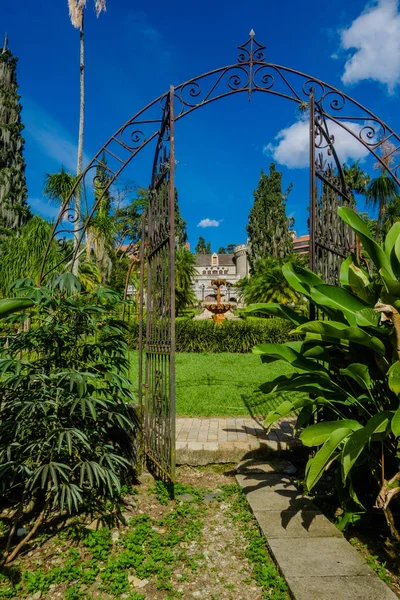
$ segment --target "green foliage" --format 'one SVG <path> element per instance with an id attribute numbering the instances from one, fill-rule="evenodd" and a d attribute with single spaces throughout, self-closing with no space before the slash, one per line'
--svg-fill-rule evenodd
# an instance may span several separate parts
<path id="1" fill-rule="evenodd" d="M 236 284 L 246 304 L 260 303 L 299 304 L 301 297 L 288 283 L 283 274 L 282 269 L 282 260 L 271 257 L 261 259 L 255 264 L 253 276 L 243 278 Z"/>
<path id="2" fill-rule="evenodd" d="M 4 49 L 0 55 L 0 233 L 6 235 L 12 230 L 18 230 L 32 216 L 27 202 L 27 191 L 25 175 L 25 163 L 23 155 L 24 147 L 24 140 L 21 133 L 24 127 L 21 120 L 21 107 L 16 72 L 17 60 L 8 49 Z"/>
<path id="3" fill-rule="evenodd" d="M 198 254 L 211 254 L 211 244 L 210 242 L 206 243 L 204 238 L 201 235 L 195 248 L 195 253 Z"/>
<path id="4" fill-rule="evenodd" d="M 21 229 L 18 235 L 11 235 L 4 239 L 0 244 L 0 289 L 3 295 L 10 293 L 10 287 L 16 280 L 24 277 L 28 277 L 37 281 L 39 277 L 43 258 L 51 233 L 52 225 L 36 214 Z M 62 261 L 63 256 L 62 252 L 54 241 L 50 247 L 46 265 L 49 269 L 55 266 Z"/>
<path id="5" fill-rule="evenodd" d="M 223 352 L 244 353 L 249 352 L 255 344 L 272 342 L 277 343 L 285 343 L 289 338 L 289 333 L 291 329 L 287 322 L 279 318 L 266 319 L 226 320 L 221 324 L 216 324 L 211 320 L 200 320 L 180 319 L 176 321 L 176 348 L 178 352 Z M 132 323 L 130 332 L 128 336 L 128 344 L 130 348 L 137 348 L 138 342 L 138 323 Z"/>
<path id="6" fill-rule="evenodd" d="M 245 496 L 241 488 L 236 485 L 225 485 L 221 486 L 223 495 L 231 501 L 231 505 L 230 510 L 233 521 L 240 526 L 246 537 L 248 544 L 245 550 L 245 554 L 253 569 L 252 576 L 262 589 L 263 597 L 269 600 L 288 600 L 288 588 L 285 580 L 279 573 L 276 567 L 272 561 L 267 549 L 266 540 L 255 523 L 254 519 Z"/>
<path id="7" fill-rule="evenodd" d="M 183 309 L 196 303 L 196 299 L 192 286 L 192 281 L 196 274 L 195 267 L 196 260 L 194 255 L 184 247 L 178 246 L 175 255 L 175 292 L 176 314 L 179 315 Z"/>
<path id="8" fill-rule="evenodd" d="M 254 272 L 258 261 L 269 256 L 283 259 L 292 253 L 293 249 L 292 237 L 289 230 L 291 224 L 286 215 L 286 200 L 290 187 L 284 195 L 282 191 L 282 173 L 276 170 L 275 164 L 271 162 L 269 174 L 265 174 L 262 170 L 258 186 L 254 193 L 254 203 L 249 215 L 247 230 L 249 238 L 249 256 L 250 270 Z"/>
<path id="9" fill-rule="evenodd" d="M 65 203 L 71 194 L 77 179 L 77 177 L 72 175 L 62 167 L 61 167 L 60 171 L 52 174 L 46 174 L 45 181 L 44 192 L 43 190 L 44 195 L 57 205 L 61 205 Z M 74 200 L 74 195 L 70 199 L 70 204 L 72 204 Z"/>
<path id="10" fill-rule="evenodd" d="M 388 233 L 383 244 L 378 244 L 361 218 L 349 208 L 341 207 L 338 213 L 358 236 L 379 275 L 372 281 L 364 266 L 351 257 L 343 263 L 341 273 L 342 288 L 326 285 L 314 274 L 293 264 L 285 265 L 283 271 L 286 278 L 296 290 L 302 293 L 323 313 L 332 319 L 297 323 L 296 333 L 305 337 L 302 342 L 259 346 L 254 349 L 265 361 L 284 360 L 298 369 L 291 377 L 280 377 L 265 386 L 264 392 L 298 389 L 310 393 L 309 399 L 293 402 L 287 401 L 267 416 L 267 425 L 292 413 L 298 413 L 298 426 L 304 426 L 315 413 L 324 418 L 324 422 L 306 427 L 301 436 L 304 445 L 320 447 L 308 463 L 304 482 L 307 491 L 311 491 L 331 464 L 337 464 L 337 486 L 346 508 L 371 506 L 375 495 L 377 507 L 383 508 L 392 534 L 398 536 L 389 507 L 390 500 L 399 492 L 400 467 L 398 456 L 400 427 L 399 423 L 400 371 L 400 264 L 399 223 L 395 224 Z M 280 313 L 294 323 L 293 314 L 286 315 L 282 309 Z M 270 311 L 276 314 L 276 304 Z M 268 304 L 264 308 L 268 313 Z"/>
<path id="11" fill-rule="evenodd" d="M 20 510 L 32 499 L 36 511 L 43 511 L 45 517 L 52 508 L 72 513 L 80 508 L 97 506 L 102 510 L 108 500 L 120 492 L 121 485 L 135 463 L 136 418 L 132 403 L 133 399 L 127 374 L 126 346 L 122 323 L 108 315 L 110 302 L 115 302 L 115 294 L 108 290 L 98 290 L 94 295 L 82 294 L 80 282 L 71 273 L 54 277 L 47 288 L 36 289 L 21 281 L 17 289 L 18 295 L 35 299 L 35 305 L 31 312 L 31 328 L 27 331 L 10 331 L 0 339 L 0 385 L 2 400 L 0 428 L 0 473 L 2 498 L 12 503 L 21 503 Z M 23 517 L 17 511 L 16 521 Z"/>
<path id="12" fill-rule="evenodd" d="M 227 254 L 226 248 L 224 247 L 220 247 L 217 253 L 220 254 Z"/>

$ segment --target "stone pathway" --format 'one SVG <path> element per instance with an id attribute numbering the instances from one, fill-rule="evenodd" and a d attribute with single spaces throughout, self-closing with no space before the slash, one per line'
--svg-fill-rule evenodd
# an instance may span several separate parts
<path id="1" fill-rule="evenodd" d="M 176 418 L 176 458 L 178 464 L 202 465 L 210 463 L 233 462 L 239 461 L 250 453 L 257 453 L 287 450 L 298 443 L 293 436 L 293 429 L 294 421 L 286 420 L 279 423 L 268 434 L 261 423 L 252 418 Z"/>
<path id="2" fill-rule="evenodd" d="M 289 475 L 296 470 L 286 461 L 257 462 L 251 459 L 238 466 L 236 479 L 245 493 L 250 506 L 267 540 L 271 553 L 287 582 L 294 600 L 399 600 L 391 590 L 376 574 L 329 520 L 322 514 L 308 498 L 301 496 Z"/>

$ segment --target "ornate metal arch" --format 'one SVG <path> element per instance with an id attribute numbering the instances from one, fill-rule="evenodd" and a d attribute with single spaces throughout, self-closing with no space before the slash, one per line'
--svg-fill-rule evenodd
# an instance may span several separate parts
<path id="1" fill-rule="evenodd" d="M 394 145 L 390 154 L 395 158 L 400 150 L 400 137 L 385 123 L 357 101 L 329 84 L 296 70 L 265 61 L 265 47 L 256 41 L 253 29 L 246 43 L 240 46 L 236 63 L 213 70 L 180 84 L 174 89 L 175 121 L 208 104 L 225 97 L 244 92 L 248 94 L 249 100 L 254 92 L 264 92 L 296 102 L 302 108 L 309 108 L 314 105 L 314 115 L 312 119 L 313 155 L 315 160 L 320 148 L 328 148 L 339 174 L 336 184 L 338 194 L 345 198 L 346 194 L 341 167 L 334 149 L 334 139 L 329 132 L 329 125 L 333 123 L 358 140 L 382 165 L 400 186 L 400 161 L 389 166 L 378 151 L 384 143 L 389 141 Z M 95 213 L 104 195 L 126 167 L 150 142 L 158 137 L 162 123 L 162 117 L 169 92 L 167 91 L 138 112 L 113 134 L 91 161 L 79 178 L 69 198 L 63 203 L 53 229 L 43 261 L 41 279 L 57 266 L 50 269 L 46 266 L 49 249 L 55 239 L 61 245 L 65 244 L 66 238 L 74 233 L 77 238 L 76 246 L 68 255 L 64 253 L 60 265 L 64 262 L 74 263 L 87 227 Z M 83 221 L 79 223 L 71 200 L 77 192 L 86 193 L 86 186 L 90 183 L 97 190 Z M 324 179 L 323 169 L 315 166 L 315 178 Z M 103 153 L 107 160 L 107 165 L 102 159 Z"/>

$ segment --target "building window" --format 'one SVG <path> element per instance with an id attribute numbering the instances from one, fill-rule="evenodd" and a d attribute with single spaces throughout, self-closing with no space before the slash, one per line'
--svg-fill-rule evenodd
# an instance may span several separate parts
<path id="1" fill-rule="evenodd" d="M 206 275 L 206 270 L 203 270 L 202 274 L 205 275 Z"/>
<path id="2" fill-rule="evenodd" d="M 218 257 L 216 253 L 215 252 L 212 256 L 212 266 L 218 266 Z"/>

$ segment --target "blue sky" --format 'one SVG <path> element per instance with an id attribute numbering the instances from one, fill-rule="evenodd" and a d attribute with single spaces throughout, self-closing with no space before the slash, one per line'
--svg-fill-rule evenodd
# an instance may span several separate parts
<path id="1" fill-rule="evenodd" d="M 85 161 L 89 160 L 114 131 L 151 100 L 164 92 L 171 83 L 175 85 L 211 69 L 236 62 L 237 46 L 245 42 L 252 27 L 258 41 L 266 46 L 266 60 L 300 70 L 342 89 L 373 111 L 396 130 L 400 130 L 398 87 L 400 79 L 400 17 L 397 0 L 382 0 L 366 4 L 365 0 L 337 1 L 320 5 L 311 0 L 278 2 L 225 0 L 203 0 L 197 3 L 152 1 L 107 0 L 107 12 L 96 19 L 92 1 L 88 0 L 86 15 L 86 104 Z M 308 172 L 304 165 L 304 132 L 293 103 L 264 94 L 254 94 L 250 103 L 245 94 L 237 94 L 196 111 L 176 124 L 176 178 L 182 214 L 188 223 L 189 238 L 193 248 L 200 234 L 210 241 L 215 251 L 221 245 L 244 242 L 246 222 L 261 169 L 267 170 L 272 159 L 280 161 L 284 188 L 293 183 L 286 210 L 296 218 L 295 229 L 299 235 L 307 232 Z M 44 175 L 59 169 L 62 164 L 71 171 L 75 170 L 79 93 L 79 33 L 70 25 L 66 0 L 43 0 L 39 3 L 28 0 L 1 0 L 0 21 L 9 38 L 10 49 L 19 59 L 18 74 L 25 127 L 27 173 L 29 200 L 34 210 L 52 219 L 57 211 L 42 198 Z M 138 185 L 147 186 L 150 179 L 151 162 L 149 150 L 123 176 Z M 342 146 L 343 157 L 349 161 L 361 157 L 367 170 L 372 167 L 372 161 L 363 157 L 362 147 L 356 142 Z"/>

